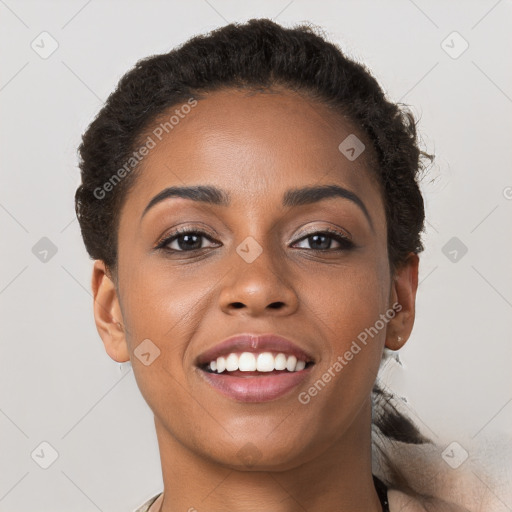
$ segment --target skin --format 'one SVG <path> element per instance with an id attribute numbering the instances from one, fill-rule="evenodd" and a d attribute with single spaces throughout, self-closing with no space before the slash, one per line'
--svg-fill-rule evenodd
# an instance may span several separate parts
<path id="1" fill-rule="evenodd" d="M 381 511 L 371 475 L 371 392 L 385 345 L 396 351 L 407 341 L 413 326 L 419 257 L 413 254 L 392 273 L 387 252 L 386 220 L 382 194 L 371 170 L 370 147 L 352 163 L 337 148 L 351 132 L 365 139 L 349 122 L 323 106 L 288 90 L 276 89 L 265 94 L 226 90 L 210 93 L 144 158 L 140 174 L 121 209 L 118 236 L 118 272 L 111 274 L 100 259 L 95 262 L 92 280 L 96 326 L 110 357 L 118 362 L 131 360 L 137 384 L 154 414 L 165 492 L 152 509 L 167 512 L 193 510 L 202 511 Z M 225 397 L 206 384 L 194 362 L 198 355 L 230 336 L 241 332 L 275 333 L 289 338 L 314 355 L 315 365 L 301 386 L 281 398 L 265 403 L 244 403 Z M 297 395 L 322 377 L 364 329 L 370 327 L 397 301 L 403 309 L 306 405 L 299 403 Z M 282 195 L 291 188 L 335 184 L 354 192 L 366 206 L 372 224 L 353 201 L 337 197 L 287 209 L 281 205 Z M 189 199 L 167 198 L 141 216 L 150 199 L 168 186 L 214 185 L 230 194 L 231 206 L 199 204 Z M 215 241 L 203 238 L 203 250 L 169 253 L 154 248 L 176 226 L 206 231 Z M 337 251 L 338 243 L 331 238 L 331 248 L 315 251 L 306 237 L 329 227 L 350 233 L 356 248 Z M 133 354 L 143 339 L 150 339 L 162 352 L 148 367 Z M 250 235 L 264 250 L 251 264 L 244 261 L 235 250 Z M 238 451 L 249 450 L 254 462 L 249 466 Z M 179 250 L 176 239 L 170 246 Z"/>

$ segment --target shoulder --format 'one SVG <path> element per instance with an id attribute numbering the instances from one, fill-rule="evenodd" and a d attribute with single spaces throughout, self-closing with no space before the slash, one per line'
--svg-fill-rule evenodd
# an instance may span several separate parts
<path id="1" fill-rule="evenodd" d="M 389 512 L 469 512 L 468 509 L 462 507 L 456 504 L 447 502 L 437 498 L 419 497 L 415 497 L 395 489 L 393 489 L 388 491 Z"/>
<path id="2" fill-rule="evenodd" d="M 159 493 L 148 500 L 134 511 L 135 512 L 149 512 L 151 507 L 161 495 L 163 493 Z"/>
<path id="3" fill-rule="evenodd" d="M 460 451 L 465 452 L 466 458 L 457 466 L 453 467 L 447 463 L 444 454 L 454 442 L 447 441 L 438 444 L 412 445 L 396 442 L 391 447 L 382 444 L 374 459 L 377 463 L 375 472 L 388 487 L 388 498 L 390 505 L 390 512 L 406 511 L 413 512 L 467 512 L 512 510 L 512 443 L 509 434 L 500 435 L 494 434 L 488 438 L 480 436 L 477 443 L 463 440 L 455 445 Z M 385 458 L 379 453 L 386 453 Z"/>
<path id="4" fill-rule="evenodd" d="M 388 498 L 389 508 L 390 512 L 425 512 L 425 509 L 418 500 L 403 492 L 394 489 L 392 490 L 388 490 L 387 494 Z"/>

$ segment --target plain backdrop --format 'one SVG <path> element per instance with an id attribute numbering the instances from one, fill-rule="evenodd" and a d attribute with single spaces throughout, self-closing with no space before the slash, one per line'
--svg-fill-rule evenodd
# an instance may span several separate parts
<path id="1" fill-rule="evenodd" d="M 371 69 L 391 100 L 409 104 L 419 121 L 423 149 L 436 154 L 436 162 L 422 182 L 428 221 L 421 264 L 416 324 L 411 338 L 401 353 L 402 366 L 397 365 L 385 376 L 390 389 L 406 399 L 406 407 L 424 431 L 444 447 L 455 441 L 462 447 L 511 430 L 512 406 L 512 267 L 511 226 L 512 202 L 512 67 L 507 59 L 512 44 L 511 1 L 313 1 L 297 0 L 264 1 L 192 0 L 187 2 L 82 0 L 62 1 L 0 0 L 1 71 L 0 75 L 1 155 L 0 196 L 1 255 L 0 280 L 0 511 L 18 512 L 61 511 L 131 511 L 161 489 L 162 481 L 152 415 L 139 393 L 130 365 L 118 365 L 107 356 L 93 321 L 90 281 L 92 262 L 85 253 L 74 211 L 74 192 L 79 183 L 76 151 L 81 136 L 121 77 L 139 58 L 165 52 L 192 36 L 234 21 L 266 16 L 287 26 L 306 20 L 322 27 L 331 41 Z"/>

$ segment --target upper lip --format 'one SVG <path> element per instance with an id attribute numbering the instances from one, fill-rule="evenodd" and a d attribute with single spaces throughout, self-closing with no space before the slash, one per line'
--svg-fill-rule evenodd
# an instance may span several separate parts
<path id="1" fill-rule="evenodd" d="M 197 358 L 197 366 L 202 366 L 220 357 L 235 352 L 246 352 L 259 353 L 265 351 L 279 353 L 283 353 L 287 355 L 294 355 L 299 360 L 303 360 L 307 362 L 314 362 L 312 356 L 306 350 L 301 348 L 294 342 L 284 337 L 272 333 L 262 334 L 242 333 L 230 337 L 204 352 Z"/>

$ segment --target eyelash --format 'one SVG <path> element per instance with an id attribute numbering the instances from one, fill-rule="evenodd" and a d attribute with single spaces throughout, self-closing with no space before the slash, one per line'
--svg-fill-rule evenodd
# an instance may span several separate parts
<path id="1" fill-rule="evenodd" d="M 344 251 L 352 249 L 355 247 L 354 242 L 347 237 L 347 235 L 340 231 L 330 228 L 326 228 L 318 231 L 314 231 L 303 236 L 293 243 L 297 243 L 306 240 L 315 235 L 323 235 L 330 234 L 329 238 L 333 239 L 339 243 L 340 247 L 336 249 L 306 249 L 306 250 L 318 252 L 325 252 Z M 187 228 L 177 228 L 157 244 L 156 248 L 171 253 L 191 253 L 196 251 L 200 251 L 206 248 L 193 249 L 189 251 L 185 250 L 169 249 L 168 245 L 175 240 L 184 235 L 194 235 L 206 238 L 211 242 L 214 242 L 213 237 L 204 231 Z"/>

